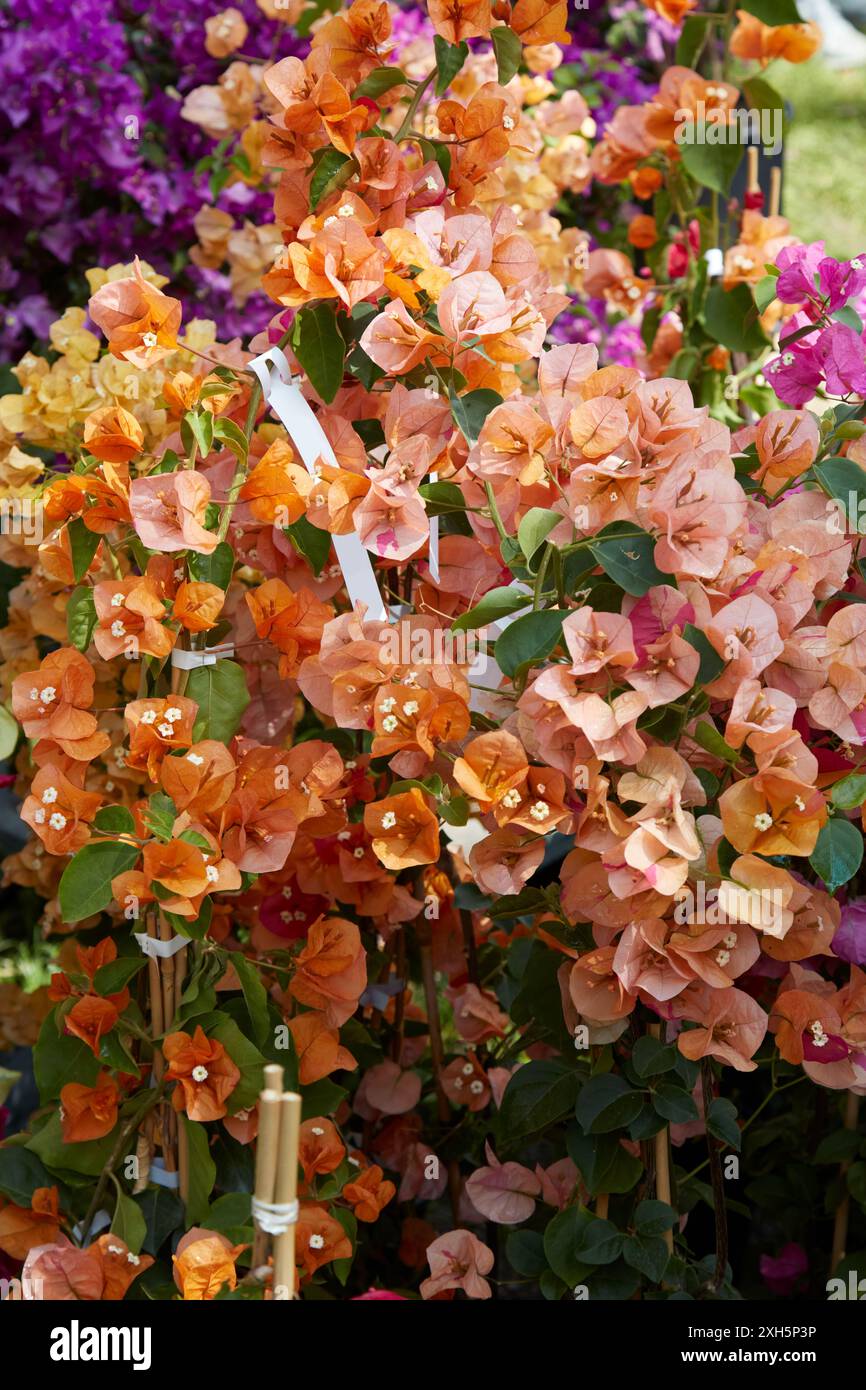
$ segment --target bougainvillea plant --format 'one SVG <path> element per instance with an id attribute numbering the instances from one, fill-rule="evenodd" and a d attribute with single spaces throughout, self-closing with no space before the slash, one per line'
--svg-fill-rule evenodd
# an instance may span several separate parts
<path id="1" fill-rule="evenodd" d="M 360 0 L 313 25 L 309 54 L 266 67 L 262 165 L 276 172 L 277 255 L 261 281 L 275 314 L 251 344 L 217 342 L 140 259 L 94 278 L 92 299 L 51 326 L 52 361 L 28 353 L 0 410 L 19 482 L 4 501 L 18 523 L 4 557 L 23 572 L 2 634 L 28 845 L 6 863 L 7 880 L 40 891 L 57 957 L 33 1054 L 41 1107 L 0 1150 L 0 1251 L 50 1298 L 269 1298 L 270 1269 L 252 1266 L 250 1197 L 263 1067 L 276 1061 L 303 1097 L 297 1254 L 301 1296 L 339 1298 L 384 1287 L 407 1298 L 481 1298 L 525 1283 L 548 1298 L 731 1297 L 725 1171 L 779 1092 L 811 1085 L 827 1104 L 822 1160 L 848 1165 L 829 1191 L 831 1212 L 863 1183 L 855 1104 L 866 1083 L 866 943 L 857 891 L 866 785 L 866 612 L 859 523 L 864 498 L 862 261 L 841 264 L 792 238 L 740 285 L 753 323 L 775 302 L 781 350 L 757 327 L 752 360 L 790 405 L 757 418 L 695 400 L 687 380 L 599 362 L 594 344 L 548 342 L 548 329 L 571 299 L 535 244 L 531 184 L 542 149 L 567 157 L 576 95 L 564 92 L 539 129 L 533 77 L 567 40 L 565 0 L 430 0 L 435 64 L 415 77 L 391 61 L 392 8 L 382 0 Z M 672 188 L 683 175 L 671 126 L 704 103 L 733 111 L 735 92 L 680 67 L 642 118 L 653 139 L 619 173 Z M 291 369 L 331 451 L 307 461 L 248 363 L 275 348 Z M 373 565 L 382 611 L 352 604 L 346 539 Z M 790 1250 L 765 1270 L 780 1287 L 802 1273 Z M 711 266 L 697 232 L 690 251 L 702 286 Z M 719 279 L 717 300 L 742 319 L 741 296 Z M 811 371 L 806 397 L 784 390 Z M 730 1095 L 752 1098 L 742 1120 Z M 840 1216 L 832 1258 L 846 1248 Z"/>

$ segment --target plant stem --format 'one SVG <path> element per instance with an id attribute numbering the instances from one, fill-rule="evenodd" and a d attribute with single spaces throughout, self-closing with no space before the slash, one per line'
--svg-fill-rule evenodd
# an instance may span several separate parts
<path id="1" fill-rule="evenodd" d="M 716 1292 L 724 1282 L 728 1257 L 728 1235 L 726 1206 L 719 1143 L 707 1130 L 707 1140 L 715 1222 L 716 1260 L 712 1288 Z M 705 1056 L 701 1061 L 701 1075 L 704 1115 L 706 1120 L 713 1098 L 713 1081 L 712 1064 Z"/>

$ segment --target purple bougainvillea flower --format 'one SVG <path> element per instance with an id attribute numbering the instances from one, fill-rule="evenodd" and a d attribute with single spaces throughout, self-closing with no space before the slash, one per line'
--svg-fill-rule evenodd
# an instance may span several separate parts
<path id="1" fill-rule="evenodd" d="M 773 1293 L 782 1296 L 787 1296 L 795 1292 L 802 1282 L 808 1270 L 808 1257 L 804 1247 L 791 1241 L 776 1256 L 762 1255 L 760 1259 L 760 1271 L 763 1281 Z"/>

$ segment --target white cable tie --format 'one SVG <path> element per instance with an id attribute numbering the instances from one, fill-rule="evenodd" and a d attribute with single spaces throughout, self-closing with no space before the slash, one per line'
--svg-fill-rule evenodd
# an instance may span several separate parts
<path id="1" fill-rule="evenodd" d="M 334 451 L 318 419 L 292 378 L 288 361 L 280 348 L 273 347 L 246 365 L 261 383 L 264 398 L 285 427 L 310 475 L 316 479 L 319 459 L 335 469 L 339 467 Z M 359 601 L 366 605 L 368 621 L 387 621 L 388 615 L 369 555 L 356 531 L 331 537 L 352 607 Z"/>
<path id="2" fill-rule="evenodd" d="M 163 1160 L 159 1158 L 152 1158 L 148 1176 L 151 1183 L 169 1189 L 178 1189 L 180 1181 L 179 1172 L 169 1172 L 165 1169 Z"/>
<path id="3" fill-rule="evenodd" d="M 226 643 L 202 650 L 187 650 L 175 646 L 171 653 L 171 664 L 173 668 L 189 671 L 203 667 L 215 665 L 219 659 L 228 658 L 234 655 L 234 643 Z"/>
<path id="4" fill-rule="evenodd" d="M 268 1203 L 253 1197 L 252 1202 L 252 1213 L 258 1227 L 268 1234 L 275 1236 L 283 1234 L 293 1225 L 297 1222 L 299 1214 L 299 1202 L 295 1200 L 286 1204 Z"/>
<path id="5" fill-rule="evenodd" d="M 724 269 L 724 255 L 722 249 L 718 247 L 714 247 L 707 250 L 705 254 L 705 258 L 707 265 L 708 278 L 716 278 L 722 276 Z"/>
<path id="6" fill-rule="evenodd" d="M 144 955 L 153 958 L 171 958 L 181 949 L 188 944 L 190 939 L 182 935 L 175 935 L 167 941 L 151 936 L 146 933 L 133 933 L 134 937 Z"/>

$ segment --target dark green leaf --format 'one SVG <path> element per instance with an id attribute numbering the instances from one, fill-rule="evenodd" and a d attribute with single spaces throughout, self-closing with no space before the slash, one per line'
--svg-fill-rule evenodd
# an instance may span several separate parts
<path id="1" fill-rule="evenodd" d="M 586 1227 L 577 1255 L 582 1262 L 592 1265 L 603 1265 L 610 1264 L 620 1256 L 623 1246 L 623 1235 L 610 1221 L 596 1218 Z"/>
<path id="2" fill-rule="evenodd" d="M 86 573 L 95 555 L 101 539 L 100 535 L 89 530 L 80 517 L 76 517 L 68 523 L 67 529 L 69 537 L 73 572 L 73 576 L 76 582 L 80 581 Z"/>
<path id="3" fill-rule="evenodd" d="M 110 805 L 99 809 L 94 818 L 93 825 L 97 830 L 109 835 L 135 834 L 136 829 L 134 817 L 129 809 L 121 805 Z"/>
<path id="4" fill-rule="evenodd" d="M 714 144 L 708 143 L 706 136 L 714 134 L 712 122 L 698 123 L 692 116 L 678 129 L 687 137 L 677 146 L 686 172 L 700 184 L 727 197 L 735 173 L 743 156 L 744 146 L 734 142 Z"/>
<path id="5" fill-rule="evenodd" d="M 114 841 L 95 841 L 86 845 L 76 853 L 67 865 L 60 880 L 59 899 L 62 921 L 76 922 L 101 911 L 112 902 L 111 879 L 133 868 L 138 860 L 140 851 L 138 846 Z"/>
<path id="6" fill-rule="evenodd" d="M 572 1288 L 585 1279 L 593 1267 L 580 1259 L 578 1254 L 588 1229 L 595 1219 L 585 1208 L 572 1206 L 559 1213 L 549 1223 L 544 1234 L 544 1251 L 551 1270 L 568 1286 Z"/>
<path id="7" fill-rule="evenodd" d="M 208 1211 L 210 1195 L 216 1179 L 216 1166 L 210 1154 L 208 1134 L 203 1125 L 189 1120 L 184 1112 L 177 1117 L 186 1130 L 189 1153 L 189 1190 L 186 1204 L 185 1221 L 187 1228 L 203 1223 Z"/>
<path id="8" fill-rule="evenodd" d="M 741 1132 L 737 1122 L 737 1109 L 728 1099 L 716 1098 L 711 1102 L 707 1117 L 707 1128 L 709 1133 L 722 1142 L 739 1151 L 741 1144 Z"/>
<path id="9" fill-rule="evenodd" d="M 186 695 L 199 705 L 193 735 L 194 740 L 213 739 L 226 745 L 236 732 L 250 700 L 243 668 L 234 661 L 223 659 L 211 666 L 199 667 L 190 672 Z"/>
<path id="10" fill-rule="evenodd" d="M 408 84 L 406 76 L 400 68 L 390 67 L 379 67 L 369 73 L 354 90 L 353 99 L 363 96 L 376 99 L 395 87 Z"/>
<path id="11" fill-rule="evenodd" d="M 310 207 L 315 209 L 324 196 L 331 190 L 330 186 L 338 179 L 348 165 L 355 165 L 354 158 L 328 146 L 316 162 L 315 169 L 310 182 Z"/>
<path id="12" fill-rule="evenodd" d="M 297 312 L 292 329 L 292 348 L 315 391 L 325 403 L 331 403 L 343 381 L 346 346 L 340 331 L 335 308 L 329 301 L 303 307 Z"/>
<path id="13" fill-rule="evenodd" d="M 459 396 L 452 390 L 450 397 L 452 415 L 456 424 L 470 444 L 475 443 L 487 417 L 498 405 L 502 404 L 502 397 L 495 391 L 488 388 L 480 388 Z"/>
<path id="14" fill-rule="evenodd" d="M 494 27 L 490 34 L 497 62 L 499 84 L 504 86 L 514 77 L 520 66 L 522 55 L 522 45 L 519 35 L 505 25 Z"/>
<path id="15" fill-rule="evenodd" d="M 67 633 L 71 645 L 81 652 L 87 652 L 97 620 L 92 586 L 80 585 L 74 589 L 68 600 L 67 611 Z"/>
<path id="16" fill-rule="evenodd" d="M 708 290 L 704 313 L 704 325 L 708 334 L 717 342 L 730 350 L 753 354 L 759 352 L 768 345 L 768 341 L 758 321 L 758 310 L 749 287 L 742 282 L 727 290 L 717 283 Z"/>
<path id="17" fill-rule="evenodd" d="M 438 34 L 434 36 L 434 45 L 437 73 L 435 84 L 435 91 L 438 96 L 443 95 L 456 75 L 461 69 L 468 55 L 469 50 L 466 42 L 450 44 Z"/>
<path id="18" fill-rule="evenodd" d="M 505 1090 L 499 1117 L 503 1139 L 509 1144 L 536 1133 L 570 1113 L 574 1104 L 578 1086 L 578 1076 L 575 1070 L 555 1061 L 533 1061 L 522 1066 L 514 1073 Z"/>
<path id="19" fill-rule="evenodd" d="M 636 1229 L 639 1234 L 645 1236 L 658 1236 L 677 1225 L 679 1219 L 678 1215 L 670 1205 L 658 1200 L 643 1200 L 636 1208 L 634 1219 Z"/>
<path id="20" fill-rule="evenodd" d="M 815 848 L 808 861 L 831 894 L 852 878 L 859 868 L 863 858 L 864 847 L 863 834 L 858 825 L 841 818 L 832 818 L 821 828 Z"/>
<path id="21" fill-rule="evenodd" d="M 725 663 L 703 632 L 690 623 L 686 623 L 683 630 L 683 638 L 700 654 L 700 664 L 696 680 L 696 685 L 703 686 L 715 679 L 724 669 Z"/>
<path id="22" fill-rule="evenodd" d="M 592 555 L 608 576 L 629 595 L 642 597 L 652 586 L 671 583 L 671 577 L 661 572 L 654 562 L 655 539 L 646 531 L 637 531 L 631 523 L 616 522 L 602 529 L 589 546 Z"/>
<path id="23" fill-rule="evenodd" d="M 232 576 L 234 564 L 234 553 L 228 542 L 220 542 L 209 556 L 190 551 L 188 555 L 188 564 L 190 575 L 195 581 L 210 583 L 224 590 L 228 588 Z"/>
<path id="24" fill-rule="evenodd" d="M 625 1242 L 623 1252 L 626 1263 L 643 1275 L 652 1283 L 660 1283 L 668 1262 L 669 1252 L 666 1241 L 661 1236 L 630 1236 Z"/>
<path id="25" fill-rule="evenodd" d="M 632 1089 L 622 1076 L 610 1073 L 595 1076 L 586 1081 L 581 1089 L 575 1110 L 577 1121 L 586 1133 L 603 1134 L 628 1126 L 640 1111 L 643 1104 L 643 1097 L 641 1093 Z"/>
<path id="26" fill-rule="evenodd" d="M 298 553 L 308 560 L 316 577 L 320 576 L 330 554 L 332 539 L 330 533 L 315 526 L 303 515 L 297 521 L 286 527 L 285 531 Z"/>
<path id="27" fill-rule="evenodd" d="M 452 631 L 460 631 L 482 627 L 530 605 L 531 598 L 523 589 L 513 586 L 498 586 L 486 592 L 476 605 L 456 619 L 452 626 Z"/>
<path id="28" fill-rule="evenodd" d="M 563 618 L 567 615 L 559 610 L 547 609 L 533 612 L 517 618 L 505 628 L 495 643 L 495 659 L 505 675 L 513 676 L 521 670 L 544 660 L 554 649 L 561 639 Z"/>

